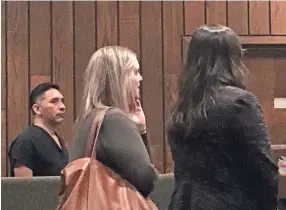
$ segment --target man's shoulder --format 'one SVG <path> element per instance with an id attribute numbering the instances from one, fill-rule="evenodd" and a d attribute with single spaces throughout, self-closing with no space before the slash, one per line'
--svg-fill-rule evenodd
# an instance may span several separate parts
<path id="1" fill-rule="evenodd" d="M 31 126 L 27 127 L 20 133 L 11 141 L 11 146 L 17 143 L 33 143 L 35 136 L 38 136 L 34 134 L 38 133 L 37 132 L 37 131 L 34 126 Z"/>

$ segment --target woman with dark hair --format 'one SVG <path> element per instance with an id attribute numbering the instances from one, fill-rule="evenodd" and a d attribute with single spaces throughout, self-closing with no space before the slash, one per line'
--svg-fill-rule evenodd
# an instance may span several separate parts
<path id="1" fill-rule="evenodd" d="M 175 189 L 171 198 L 169 209 L 182 210 L 276 210 L 278 201 L 277 196 L 279 175 L 277 166 L 272 159 L 269 136 L 260 105 L 257 99 L 251 92 L 247 91 L 244 82 L 248 71 L 242 61 L 243 51 L 237 35 L 230 28 L 220 25 L 205 25 L 195 29 L 190 42 L 185 66 L 181 74 L 179 95 L 168 125 L 168 137 L 174 162 Z"/>

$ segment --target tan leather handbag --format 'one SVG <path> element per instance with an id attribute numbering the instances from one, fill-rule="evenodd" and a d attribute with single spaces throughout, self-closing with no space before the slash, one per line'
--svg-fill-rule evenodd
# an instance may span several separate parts
<path id="1" fill-rule="evenodd" d="M 59 204 L 56 210 L 156 210 L 158 209 L 151 199 L 143 197 L 133 186 L 110 169 L 96 160 L 95 148 L 100 128 L 106 112 L 109 109 L 105 109 L 100 111 L 93 123 L 89 134 L 87 148 L 86 157 L 75 160 L 70 163 L 62 170 L 61 177 L 62 182 L 61 199 Z M 94 135 L 96 130 L 96 136 Z"/>

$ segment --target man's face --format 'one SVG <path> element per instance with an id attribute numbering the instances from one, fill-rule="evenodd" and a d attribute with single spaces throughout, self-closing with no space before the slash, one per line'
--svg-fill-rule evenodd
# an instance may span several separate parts
<path id="1" fill-rule="evenodd" d="M 35 106 L 34 110 L 37 115 L 42 118 L 46 121 L 53 124 L 61 124 L 64 118 L 66 108 L 64 104 L 64 99 L 62 94 L 56 89 L 49 89 L 41 96 L 39 98 L 34 106 Z"/>

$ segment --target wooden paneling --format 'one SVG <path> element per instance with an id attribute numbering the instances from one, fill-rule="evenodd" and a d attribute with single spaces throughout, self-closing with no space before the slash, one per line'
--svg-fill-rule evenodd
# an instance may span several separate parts
<path id="1" fill-rule="evenodd" d="M 51 82 L 51 76 L 49 75 L 30 75 L 30 89 L 31 89 L 35 88 L 38 84 L 46 82 Z"/>
<path id="2" fill-rule="evenodd" d="M 286 109 L 274 109 L 273 112 L 273 116 L 272 123 L 269 127 L 269 132 L 271 137 L 271 141 L 275 143 L 276 144 L 286 144 L 286 119 Z"/>
<path id="3" fill-rule="evenodd" d="M 136 53 L 139 59 L 140 59 L 140 42 L 139 29 L 140 25 L 139 18 L 139 2 L 119 2 L 119 45 L 130 48 L 132 50 Z"/>
<path id="4" fill-rule="evenodd" d="M 7 176 L 7 149 L 6 132 L 6 126 L 7 122 L 6 111 L 5 109 L 1 109 L 1 140 L 2 138 L 1 145 L 1 177 L 3 177 Z"/>
<path id="5" fill-rule="evenodd" d="M 126 2 L 122 1 L 120 2 L 119 3 L 119 9 L 120 13 L 119 20 L 138 20 L 138 22 L 140 17 L 139 10 L 139 2 L 133 1 L 128 1 Z"/>
<path id="6" fill-rule="evenodd" d="M 51 80 L 52 69 L 51 62 L 52 64 L 51 57 L 51 13 L 50 6 L 51 6 L 49 2 L 29 2 L 29 18 L 30 22 L 29 27 L 29 55 L 33 55 L 29 57 L 29 90 L 30 90 L 39 84 L 43 82 L 50 82 Z M 32 121 L 32 115 L 29 115 L 30 119 L 30 124 Z"/>
<path id="7" fill-rule="evenodd" d="M 269 2 L 267 1 L 249 1 L 249 28 L 250 34 L 257 35 L 268 35 L 270 34 L 270 30 L 269 13 Z"/>
<path id="8" fill-rule="evenodd" d="M 7 171 L 7 140 L 6 127 L 7 123 L 6 110 L 6 90 L 7 92 L 6 85 L 7 87 L 6 78 L 7 69 L 6 66 L 6 55 L 7 57 L 6 48 L 6 43 L 7 45 L 6 38 L 6 2 L 1 1 L 1 21 L 2 19 L 1 26 L 1 45 L 2 43 L 1 50 L 1 176 L 3 177 L 7 176 L 6 169 Z"/>
<path id="9" fill-rule="evenodd" d="M 249 70 L 251 74 L 250 77 L 248 84 L 249 89 L 254 93 L 257 97 L 258 98 L 263 110 L 265 119 L 268 125 L 271 125 L 271 121 L 273 113 L 274 108 L 273 104 L 274 94 L 274 80 L 275 78 L 274 63 L 272 58 L 256 57 L 246 57 L 245 59 L 245 63 Z"/>
<path id="10" fill-rule="evenodd" d="M 276 35 L 286 35 L 286 24 L 285 19 L 286 21 L 286 1 L 270 1 L 271 11 L 271 34 Z"/>
<path id="11" fill-rule="evenodd" d="M 250 88 L 260 101 L 264 112 L 264 116 L 267 123 L 272 144 L 285 144 L 286 142 L 285 136 L 286 134 L 285 128 L 286 124 L 286 115 L 285 109 L 275 109 L 273 101 L 275 97 L 286 97 L 285 85 L 286 73 L 286 42 L 283 48 L 265 48 L 257 46 L 256 48 L 252 49 L 250 48 L 246 55 L 246 64 L 250 70 L 251 74 Z"/>
<path id="12" fill-rule="evenodd" d="M 197 27 L 201 25 L 205 24 L 206 20 L 205 7 L 205 2 L 203 1 L 184 1 L 184 15 L 185 13 L 184 22 L 184 27 L 185 29 L 184 34 L 192 34 L 193 30 Z"/>
<path id="13" fill-rule="evenodd" d="M 177 99 L 178 90 L 179 74 L 166 74 L 164 77 L 164 86 L 165 90 L 164 92 L 165 112 L 165 128 L 167 128 L 167 125 L 169 119 L 170 113 Z M 167 136 L 167 129 L 165 131 L 165 143 L 164 147 L 165 159 L 165 173 L 168 173 L 173 171 L 174 164 L 172 156 L 170 149 L 169 142 Z"/>
<path id="14" fill-rule="evenodd" d="M 277 45 L 286 44 L 286 36 L 270 36 L 266 35 L 268 36 L 241 36 L 239 41 L 245 44 L 250 44 L 263 45 L 268 44 L 273 45 Z"/>
<path id="15" fill-rule="evenodd" d="M 2 46 L 1 81 L 2 143 L 2 169 L 5 176 L 7 144 L 29 124 L 28 93 L 33 87 L 42 82 L 51 81 L 58 83 L 64 96 L 67 109 L 66 119 L 59 132 L 69 144 L 71 140 L 73 122 L 78 111 L 83 89 L 83 77 L 84 71 L 93 52 L 100 47 L 107 45 L 120 45 L 128 47 L 137 53 L 143 77 L 142 87 L 142 103 L 147 119 L 148 131 L 150 139 L 152 158 L 159 172 L 168 172 L 172 170 L 173 164 L 168 145 L 165 128 L 171 107 L 177 96 L 178 88 L 178 78 L 181 68 L 182 60 L 188 47 L 189 37 L 183 37 L 191 34 L 195 28 L 206 23 L 216 23 L 228 25 L 239 35 L 243 35 L 240 39 L 245 44 L 265 44 L 280 45 L 286 43 L 285 23 L 285 3 L 281 1 L 262 2 L 256 1 L 233 2 L 229 1 L 137 2 L 122 1 L 118 2 L 83 2 L 79 1 L 75 2 L 2 2 L 1 15 L 2 31 L 1 38 Z M 258 75 L 252 80 L 257 83 L 254 90 L 262 101 L 268 123 L 271 122 L 270 129 L 270 134 L 274 142 L 285 143 L 285 124 L 286 120 L 284 110 L 270 109 L 270 97 L 285 97 L 285 58 L 270 54 L 267 58 L 256 58 L 247 65 L 251 65 L 251 71 Z"/>
<path id="16" fill-rule="evenodd" d="M 286 48 L 285 46 L 285 49 L 278 54 L 274 57 L 275 82 L 274 93 L 274 97 L 282 98 L 286 98 Z M 270 133 L 273 140 L 276 144 L 286 144 L 286 109 L 274 109 L 273 113 L 273 117 L 272 124 L 270 128 Z M 286 42 L 285 45 L 286 46 Z"/>
<path id="17" fill-rule="evenodd" d="M 6 50 L 7 44 L 6 38 L 7 40 L 6 33 L 6 2 L 2 1 L 1 2 L 1 44 L 2 42 L 1 47 L 1 108 L 6 108 L 6 85 L 7 87 L 6 80 L 7 73 L 6 62 L 7 54 Z"/>
<path id="18" fill-rule="evenodd" d="M 30 62 L 30 74 L 37 75 L 51 75 L 51 25 L 50 23 L 51 19 L 50 2 L 31 1 L 29 10 L 30 14 L 30 22 L 29 26 L 30 34 L 29 38 L 30 48 Z"/>
<path id="19" fill-rule="evenodd" d="M 226 1 L 206 1 L 207 20 L 207 23 L 210 24 L 217 24 L 226 25 L 226 19 L 227 21 L 226 12 Z"/>
<path id="20" fill-rule="evenodd" d="M 84 77 L 83 79 L 84 72 L 93 53 L 95 52 L 96 48 L 96 3 L 91 1 L 83 2 L 77 0 L 74 4 L 74 66 L 75 68 L 74 73 L 75 79 L 74 83 L 75 89 L 75 93 L 74 97 L 75 103 L 75 118 L 79 112 L 80 105 L 83 92 L 83 83 Z"/>
<path id="21" fill-rule="evenodd" d="M 174 79 L 180 74 L 181 64 L 181 57 L 176 55 L 180 55 L 181 51 L 181 41 L 180 36 L 183 32 L 183 19 L 182 15 L 183 10 L 183 6 L 182 2 L 172 2 L 165 1 L 163 4 L 163 33 L 164 65 L 164 101 L 165 123 L 169 118 L 169 113 L 175 98 L 172 97 L 174 88 Z M 166 137 L 164 146 L 165 148 L 165 172 L 171 172 L 173 167 L 173 162 L 170 151 L 167 139 Z"/>
<path id="22" fill-rule="evenodd" d="M 228 1 L 227 3 L 228 13 L 228 17 L 227 15 L 228 21 L 228 26 L 234 30 L 238 35 L 247 35 L 248 33 L 248 5 L 247 1 Z"/>
<path id="23" fill-rule="evenodd" d="M 8 90 L 7 99 L 7 122 L 8 132 L 7 137 L 9 142 L 15 138 L 18 133 L 24 128 L 28 125 L 28 89 L 29 85 L 28 78 L 28 62 L 29 64 L 28 52 L 28 2 L 12 2 L 7 2 L 7 55 L 8 59 L 7 68 L 7 92 Z"/>
<path id="24" fill-rule="evenodd" d="M 52 2 L 52 14 L 53 40 L 52 44 L 53 54 L 52 60 L 53 66 L 53 74 L 52 79 L 54 83 L 60 84 L 60 89 L 62 94 L 64 95 L 66 107 L 66 116 L 64 121 L 60 128 L 61 133 L 67 144 L 71 141 L 72 137 L 72 132 L 63 132 L 66 131 L 70 131 L 73 126 L 74 118 L 74 93 L 73 89 L 74 85 L 74 81 L 73 50 L 74 50 L 73 43 L 73 6 L 72 2 Z"/>
<path id="25" fill-rule="evenodd" d="M 97 48 L 99 48 L 108 45 L 117 45 L 118 43 L 118 2 L 112 2 L 114 1 L 107 2 L 103 2 L 99 1 L 98 3 L 97 1 Z"/>
<path id="26" fill-rule="evenodd" d="M 276 57 L 275 58 L 275 63 L 274 61 L 275 69 L 275 74 L 276 78 L 275 79 L 275 83 L 274 96 L 280 98 L 286 98 L 286 48 L 283 52 L 284 56 L 282 57 L 281 55 Z"/>
<path id="27" fill-rule="evenodd" d="M 142 45 L 141 54 L 141 61 L 143 81 L 144 84 L 142 93 L 143 105 L 148 120 L 147 123 L 149 133 L 151 149 L 151 154 L 155 165 L 160 171 L 164 172 L 164 158 L 163 154 L 164 136 L 164 121 L 163 98 L 163 84 L 162 51 L 162 20 L 161 16 L 162 6 L 161 2 L 149 2 L 141 2 L 141 47 Z"/>

